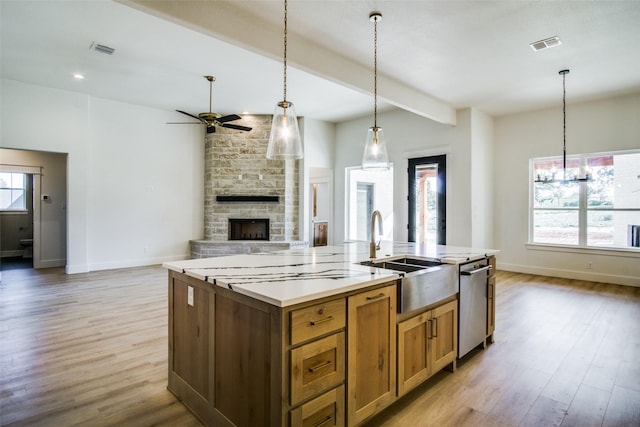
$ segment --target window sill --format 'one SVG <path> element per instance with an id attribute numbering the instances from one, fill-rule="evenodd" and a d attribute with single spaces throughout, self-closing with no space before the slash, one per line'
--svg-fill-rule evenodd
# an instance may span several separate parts
<path id="1" fill-rule="evenodd" d="M 557 252 L 574 253 L 595 255 L 612 256 L 619 257 L 640 258 L 640 248 L 614 248 L 592 247 L 580 247 L 548 244 L 532 243 L 526 243 L 525 245 L 526 249 L 535 250 Z"/>

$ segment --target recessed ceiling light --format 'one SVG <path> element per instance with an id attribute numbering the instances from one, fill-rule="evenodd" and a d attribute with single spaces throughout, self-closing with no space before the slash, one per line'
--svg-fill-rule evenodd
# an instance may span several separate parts
<path id="1" fill-rule="evenodd" d="M 81 80 L 85 78 L 84 75 L 83 75 L 79 73 L 74 73 L 73 76 L 76 79 Z"/>
<path id="2" fill-rule="evenodd" d="M 558 46 L 562 43 L 561 42 L 558 36 L 554 36 L 549 38 L 538 41 L 529 44 L 534 51 L 539 51 L 545 49 Z"/>

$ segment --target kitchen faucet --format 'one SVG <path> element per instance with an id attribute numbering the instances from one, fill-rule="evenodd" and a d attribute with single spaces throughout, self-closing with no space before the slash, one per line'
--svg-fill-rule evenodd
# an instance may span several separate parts
<path id="1" fill-rule="evenodd" d="M 372 214 L 371 218 L 371 222 L 370 249 L 370 258 L 372 259 L 376 258 L 376 251 L 380 249 L 380 242 L 382 237 L 383 231 L 382 217 L 379 210 L 375 210 Z M 377 216 L 378 222 L 380 238 L 376 244 L 375 239 L 375 220 Z"/>

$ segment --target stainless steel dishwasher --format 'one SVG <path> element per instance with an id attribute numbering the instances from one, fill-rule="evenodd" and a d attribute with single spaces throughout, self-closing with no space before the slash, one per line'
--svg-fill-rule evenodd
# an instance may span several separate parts
<path id="1" fill-rule="evenodd" d="M 459 316 L 458 353 L 458 358 L 461 358 L 478 345 L 483 344 L 486 338 L 487 304 L 487 278 L 490 267 L 486 258 L 460 265 Z"/>

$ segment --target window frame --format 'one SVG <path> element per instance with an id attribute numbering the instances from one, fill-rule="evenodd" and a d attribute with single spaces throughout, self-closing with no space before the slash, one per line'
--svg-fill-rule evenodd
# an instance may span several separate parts
<path id="1" fill-rule="evenodd" d="M 27 179 L 29 174 L 23 172 L 13 171 L 3 171 L 1 172 L 13 175 L 22 175 L 22 186 L 18 188 L 19 187 L 4 187 L 0 186 L 0 190 L 22 191 L 22 197 L 24 201 L 24 205 L 22 208 L 12 209 L 5 208 L 0 205 L 0 214 L 24 214 L 28 213 L 27 202 L 26 197 L 28 197 L 27 191 L 28 187 Z"/>
<path id="2" fill-rule="evenodd" d="M 545 157 L 533 158 L 529 159 L 529 204 L 528 239 L 526 247 L 530 249 L 546 250 L 545 249 L 573 252 L 592 252 L 599 251 L 604 254 L 613 252 L 632 253 L 640 253 L 640 248 L 628 246 L 604 246 L 588 244 L 588 212 L 636 212 L 640 213 L 640 206 L 636 208 L 588 207 L 588 181 L 580 180 L 575 181 L 578 186 L 578 207 L 535 207 L 535 162 L 540 161 L 552 161 L 562 160 L 562 156 Z M 535 230 L 534 215 L 536 211 L 578 211 L 578 244 L 558 243 L 551 243 L 534 241 L 534 234 Z M 568 161 L 578 159 L 581 169 L 586 166 L 588 158 L 631 154 L 640 154 L 640 149 L 594 153 L 587 153 L 567 156 Z M 554 185 L 552 182 L 546 185 Z"/>

